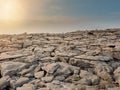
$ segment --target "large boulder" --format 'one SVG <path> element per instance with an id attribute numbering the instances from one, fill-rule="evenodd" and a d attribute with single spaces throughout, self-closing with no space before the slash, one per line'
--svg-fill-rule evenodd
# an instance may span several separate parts
<path id="1" fill-rule="evenodd" d="M 9 62 L 5 62 L 1 63 L 0 67 L 1 69 L 1 74 L 2 76 L 11 75 L 9 76 L 16 74 L 21 70 L 25 68 L 26 64 L 21 62 L 17 62 L 7 61 Z"/>

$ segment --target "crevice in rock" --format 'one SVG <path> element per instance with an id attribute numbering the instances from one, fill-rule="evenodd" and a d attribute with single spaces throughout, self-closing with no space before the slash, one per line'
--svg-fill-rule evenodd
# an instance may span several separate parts
<path id="1" fill-rule="evenodd" d="M 0 78 L 2 78 L 1 71 L 0 72 Z"/>

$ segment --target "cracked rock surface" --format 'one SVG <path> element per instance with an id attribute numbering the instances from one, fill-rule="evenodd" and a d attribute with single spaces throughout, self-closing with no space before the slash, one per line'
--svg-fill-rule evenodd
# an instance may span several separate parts
<path id="1" fill-rule="evenodd" d="M 118 29 L 112 29 L 108 30 L 102 30 L 84 31 L 80 31 L 64 33 L 56 34 L 43 33 L 39 34 L 26 34 L 26 33 L 15 35 L 0 35 L 0 90 L 120 90 L 120 30 Z"/>

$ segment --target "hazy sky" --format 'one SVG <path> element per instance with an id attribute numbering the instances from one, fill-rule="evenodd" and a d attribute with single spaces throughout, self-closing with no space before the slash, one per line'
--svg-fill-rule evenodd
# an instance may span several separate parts
<path id="1" fill-rule="evenodd" d="M 120 26 L 120 0 L 0 0 L 1 3 L 0 6 L 3 9 L 0 9 L 0 12 L 4 14 L 0 16 L 0 23 L 2 23 L 6 20 L 8 19 L 8 22 L 0 25 L 0 30 L 3 33 L 8 32 L 32 32 L 63 32 L 86 29 L 90 29 L 109 28 L 115 28 L 113 27 L 119 28 Z M 12 20 L 15 23 L 13 24 L 9 24 Z M 2 30 L 4 29 L 5 29 L 4 32 Z"/>

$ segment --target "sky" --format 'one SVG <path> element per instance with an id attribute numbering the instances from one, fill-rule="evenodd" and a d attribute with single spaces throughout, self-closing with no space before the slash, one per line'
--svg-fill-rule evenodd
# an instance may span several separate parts
<path id="1" fill-rule="evenodd" d="M 119 28 L 120 26 L 120 0 L 0 0 L 0 33 L 20 33 L 24 32 L 33 33 L 39 32 L 37 33 L 46 33 L 46 32 L 50 33 L 67 32 L 79 30 L 87 30 L 98 29 L 115 28 Z"/>

